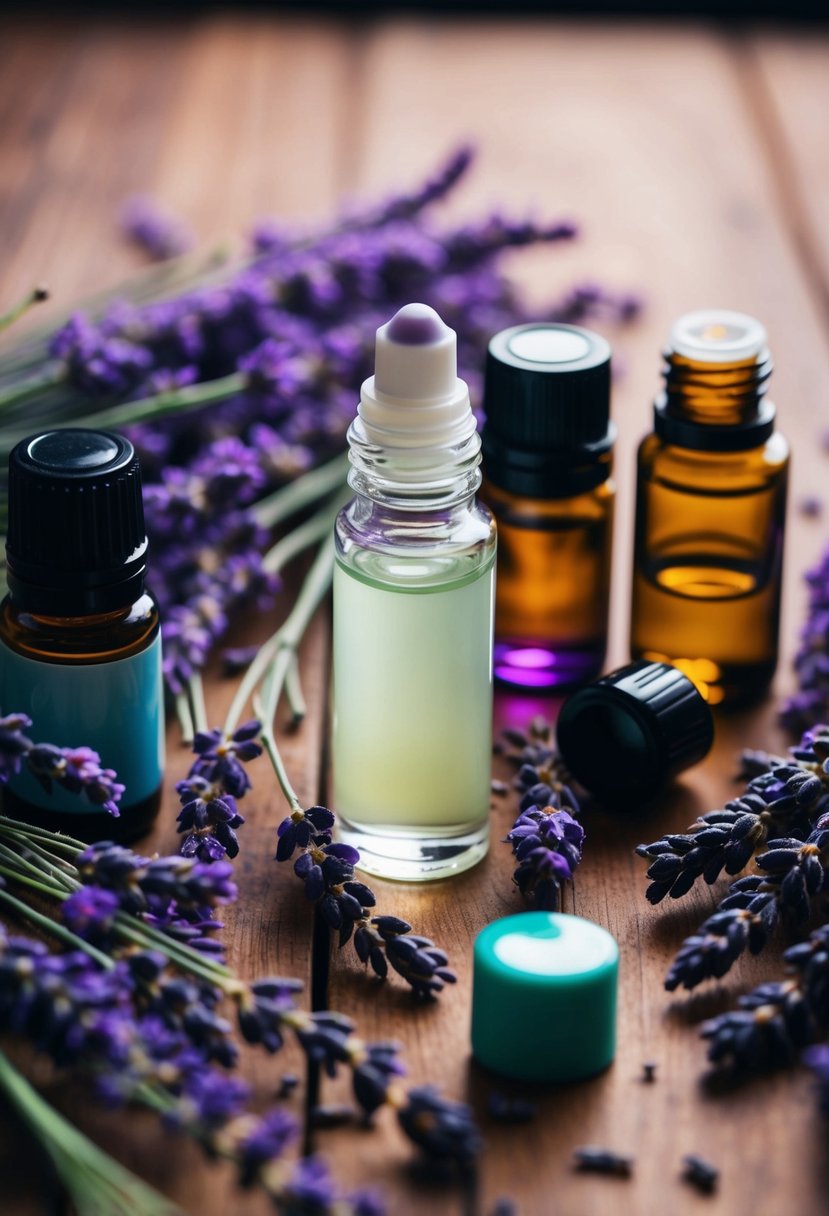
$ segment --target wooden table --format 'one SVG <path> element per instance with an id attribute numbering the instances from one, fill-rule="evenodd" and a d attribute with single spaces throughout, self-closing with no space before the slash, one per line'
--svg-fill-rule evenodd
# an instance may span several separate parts
<path id="1" fill-rule="evenodd" d="M 189 217 L 206 243 L 241 231 L 262 214 L 326 218 L 344 194 L 368 195 L 418 181 L 463 137 L 480 147 L 478 168 L 451 205 L 454 215 L 478 214 L 489 205 L 579 219 L 585 235 L 576 246 L 515 257 L 515 276 L 539 300 L 583 277 L 642 292 L 648 304 L 642 321 L 614 338 L 623 368 L 615 393 L 619 497 L 611 660 L 624 660 L 630 558 L 634 445 L 648 426 L 665 328 L 683 310 L 713 305 L 743 308 L 766 321 L 777 366 L 773 394 L 795 451 L 783 627 L 784 655 L 773 699 L 749 712 L 718 717 L 716 749 L 643 820 L 590 813 L 585 860 L 566 906 L 615 932 L 622 950 L 618 1057 L 610 1071 L 590 1082 L 541 1091 L 536 1121 L 515 1128 L 489 1122 L 484 1109 L 493 1081 L 469 1061 L 471 938 L 491 918 L 520 910 L 507 847 L 498 843 L 516 811 L 513 798 L 493 800 L 493 848 L 484 865 L 452 882 L 416 887 L 376 883 L 382 907 L 403 916 L 448 948 L 460 982 L 432 1005 L 414 1006 L 402 984 L 368 981 L 351 957 L 332 956 L 323 1002 L 354 1017 L 365 1037 L 402 1040 L 412 1082 L 432 1081 L 476 1105 L 486 1137 L 477 1210 L 488 1214 L 500 1195 L 515 1198 L 522 1216 L 681 1212 L 749 1216 L 809 1216 L 822 1210 L 827 1183 L 826 1129 L 817 1118 L 809 1079 L 802 1071 L 727 1088 L 710 1084 L 695 1026 L 776 968 L 778 951 L 740 963 L 726 981 L 688 996 L 667 996 L 661 978 L 678 943 L 714 905 L 708 888 L 658 915 L 644 902 L 644 866 L 631 849 L 731 797 L 740 746 L 785 747 L 775 721 L 775 702 L 792 684 L 789 665 L 805 603 L 801 574 L 820 552 L 826 524 L 797 514 L 798 500 L 824 491 L 829 466 L 819 440 L 829 396 L 829 39 L 821 33 L 726 32 L 713 26 L 395 19 L 353 24 L 258 15 L 147 22 L 22 17 L 0 25 L 0 296 L 8 303 L 38 279 L 47 279 L 61 303 L 114 280 L 134 265 L 115 235 L 117 204 L 132 191 L 147 191 Z M 243 892 L 226 928 L 230 956 L 245 973 L 323 974 L 325 959 L 312 946 L 312 922 L 291 874 L 270 860 L 282 805 L 264 761 L 258 761 L 237 870 Z M 49 1095 L 108 1148 L 196 1216 L 265 1213 L 264 1199 L 238 1196 L 227 1168 L 206 1165 L 193 1147 L 170 1140 L 148 1116 L 102 1114 L 52 1082 Z M 411 1153 L 387 1111 L 372 1134 L 349 1127 L 311 1137 L 344 1183 L 375 1183 L 386 1189 L 394 1215 L 469 1210 L 468 1197 L 416 1182 L 406 1168 Z M 302 656 L 311 710 L 301 732 L 284 740 L 290 769 L 307 804 L 326 798 L 324 755 L 328 616 L 322 612 Z M 23 1134 L 11 1129 L 4 1142 L 0 1210 L 11 1216 L 62 1210 Z M 570 1151 L 589 1142 L 634 1154 L 635 1174 L 627 1181 L 574 1174 Z M 243 1069 L 264 1099 L 300 1061 L 288 1051 L 272 1061 L 246 1052 Z M 717 1196 L 704 1198 L 679 1181 L 681 1157 L 701 1153 L 723 1169 Z M 500 697 L 497 719 L 521 723 L 554 705 Z M 174 849 L 175 798 L 171 791 L 150 848 Z M 210 720 L 220 722 L 231 688 L 209 679 Z M 171 725 L 169 790 L 188 762 Z M 266 632 L 274 621 L 252 620 L 238 625 L 240 638 Z M 645 1059 L 659 1062 L 656 1083 L 640 1081 Z"/>

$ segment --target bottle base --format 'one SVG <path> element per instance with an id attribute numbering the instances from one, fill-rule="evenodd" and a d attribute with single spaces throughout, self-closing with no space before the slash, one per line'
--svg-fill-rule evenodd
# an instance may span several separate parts
<path id="1" fill-rule="evenodd" d="M 139 802 L 120 809 L 120 814 L 117 818 L 104 811 L 53 812 L 24 800 L 7 788 L 2 791 L 2 809 L 4 814 L 28 824 L 62 834 L 87 843 L 108 840 L 123 844 L 135 841 L 148 833 L 159 811 L 161 800 L 161 786 L 155 792 Z"/>
<path id="2" fill-rule="evenodd" d="M 603 645 L 574 648 L 559 647 L 552 643 L 507 638 L 496 640 L 493 652 L 494 679 L 501 685 L 536 692 L 565 690 L 590 681 L 600 674 L 603 666 L 605 650 Z"/>
<path id="3" fill-rule="evenodd" d="M 474 866 L 486 855 L 489 843 L 489 820 L 474 826 L 461 825 L 460 831 L 449 829 L 442 833 L 436 828 L 421 831 L 398 831 L 390 827 L 354 824 L 339 814 L 338 840 L 360 850 L 360 860 L 356 868 L 369 874 L 386 879 L 409 882 L 431 881 L 454 876 Z"/>

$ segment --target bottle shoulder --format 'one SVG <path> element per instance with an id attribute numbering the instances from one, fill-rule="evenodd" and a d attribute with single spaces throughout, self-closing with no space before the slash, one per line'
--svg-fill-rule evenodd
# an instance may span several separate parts
<path id="1" fill-rule="evenodd" d="M 481 490 L 482 497 L 494 514 L 498 524 L 511 523 L 531 526 L 534 520 L 542 524 L 546 521 L 560 521 L 564 524 L 570 521 L 587 521 L 604 519 L 612 511 L 616 494 L 616 485 L 611 477 L 599 485 L 579 494 L 560 498 L 547 497 L 543 498 L 514 494 L 495 485 L 485 478 Z"/>
<path id="2" fill-rule="evenodd" d="M 489 508 L 474 500 L 459 509 L 427 513 L 388 511 L 370 503 L 370 509 L 359 498 L 341 510 L 334 525 L 337 564 L 364 581 L 395 587 L 436 587 L 476 578 L 494 564 L 497 540 L 495 521 Z"/>
<path id="3" fill-rule="evenodd" d="M 149 593 L 144 593 L 138 600 L 118 611 L 82 617 L 60 618 L 44 616 L 25 611 L 8 594 L 0 604 L 0 641 L 14 652 L 38 661 L 69 664 L 91 664 L 109 662 L 139 654 L 150 646 L 159 635 L 160 621 L 157 604 Z"/>
<path id="4" fill-rule="evenodd" d="M 417 557 L 432 553 L 461 553 L 494 549 L 496 538 L 495 520 L 489 507 L 475 498 L 459 507 L 431 511 L 395 510 L 357 496 L 340 511 L 335 522 L 335 538 L 339 556 L 347 553 L 353 548 L 403 555 L 410 554 Z"/>
<path id="5" fill-rule="evenodd" d="M 669 443 L 653 433 L 646 436 L 639 445 L 637 463 L 640 478 L 704 487 L 709 484 L 722 490 L 762 486 L 785 478 L 789 461 L 789 444 L 781 432 L 775 432 L 760 446 L 746 450 L 730 452 L 696 450 Z"/>

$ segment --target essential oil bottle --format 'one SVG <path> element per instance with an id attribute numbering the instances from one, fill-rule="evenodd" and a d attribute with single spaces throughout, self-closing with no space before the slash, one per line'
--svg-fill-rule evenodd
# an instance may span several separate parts
<path id="1" fill-rule="evenodd" d="M 489 344 L 485 378 L 483 445 L 484 479 L 481 495 L 497 519 L 499 550 L 495 624 L 494 671 L 496 680 L 512 687 L 537 690 L 565 689 L 594 678 L 602 669 L 606 646 L 613 513 L 615 490 L 611 479 L 614 426 L 609 420 L 611 350 L 604 338 L 573 325 L 525 324 L 498 333 Z"/>
<path id="2" fill-rule="evenodd" d="M 775 410 L 765 394 L 772 367 L 764 328 L 750 316 L 725 310 L 708 310 L 685 315 L 673 326 L 665 355 L 665 389 L 654 406 L 654 433 L 646 437 L 639 448 L 631 638 L 632 656 L 671 663 L 687 673 L 711 704 L 746 702 L 764 693 L 776 667 L 789 445 L 775 429 Z"/>
<path id="3" fill-rule="evenodd" d="M 362 869 L 386 877 L 411 880 L 438 878 L 466 869 L 482 857 L 488 846 L 492 713 L 492 648 L 495 530 L 492 516 L 474 498 L 480 483 L 480 442 L 465 383 L 456 376 L 456 335 L 429 306 L 411 303 L 377 331 L 375 375 L 363 384 L 358 414 L 348 432 L 351 465 L 349 482 L 356 495 L 337 518 L 334 611 L 333 784 L 343 840 L 360 848 Z"/>
<path id="4" fill-rule="evenodd" d="M 118 434 L 81 429 L 63 429 L 32 436 L 15 446 L 9 461 L 9 514 L 6 550 L 8 594 L 0 605 L 0 706 L 4 713 L 21 711 L 31 717 L 33 739 L 61 747 L 89 747 L 98 752 L 103 766 L 114 770 L 125 789 L 119 804 L 120 818 L 92 808 L 85 798 L 54 786 L 47 792 L 27 770 L 12 777 L 4 790 L 4 803 L 10 815 L 83 839 L 134 839 L 147 831 L 159 808 L 164 760 L 163 713 L 159 619 L 156 604 L 144 587 L 146 544 L 139 464 L 131 443 Z"/>

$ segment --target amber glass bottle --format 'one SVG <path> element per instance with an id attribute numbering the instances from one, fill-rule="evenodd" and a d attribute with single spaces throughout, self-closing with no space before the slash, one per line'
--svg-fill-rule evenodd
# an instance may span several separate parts
<path id="1" fill-rule="evenodd" d="M 561 324 L 528 324 L 500 332 L 490 343 L 486 369 L 483 498 L 495 516 L 498 529 L 494 663 L 494 673 L 499 682 L 519 688 L 565 689 L 595 677 L 603 666 L 606 644 L 614 490 L 611 478 L 614 430 L 609 420 L 610 348 L 604 339 L 586 330 Z"/>
<path id="2" fill-rule="evenodd" d="M 92 747 L 124 786 L 118 819 L 92 806 L 84 797 L 56 787 L 46 790 L 26 769 L 11 777 L 2 797 L 10 815 L 83 839 L 135 839 L 148 829 L 159 807 L 164 758 L 159 616 L 154 600 L 144 589 L 146 542 L 138 462 L 131 444 L 123 436 L 70 428 L 25 439 L 11 454 L 9 472 L 9 528 L 6 552 L 9 593 L 0 606 L 0 706 L 3 712 L 23 712 L 32 719 L 35 742 L 65 747 Z"/>
<path id="3" fill-rule="evenodd" d="M 775 409 L 764 396 L 772 367 L 764 329 L 755 319 L 738 313 L 714 310 L 684 315 L 673 328 L 666 353 L 665 390 L 654 405 L 654 431 L 639 448 L 631 639 L 632 656 L 673 663 L 690 676 L 710 704 L 749 702 L 764 692 L 776 668 L 788 461 L 788 443 L 774 428 Z"/>

